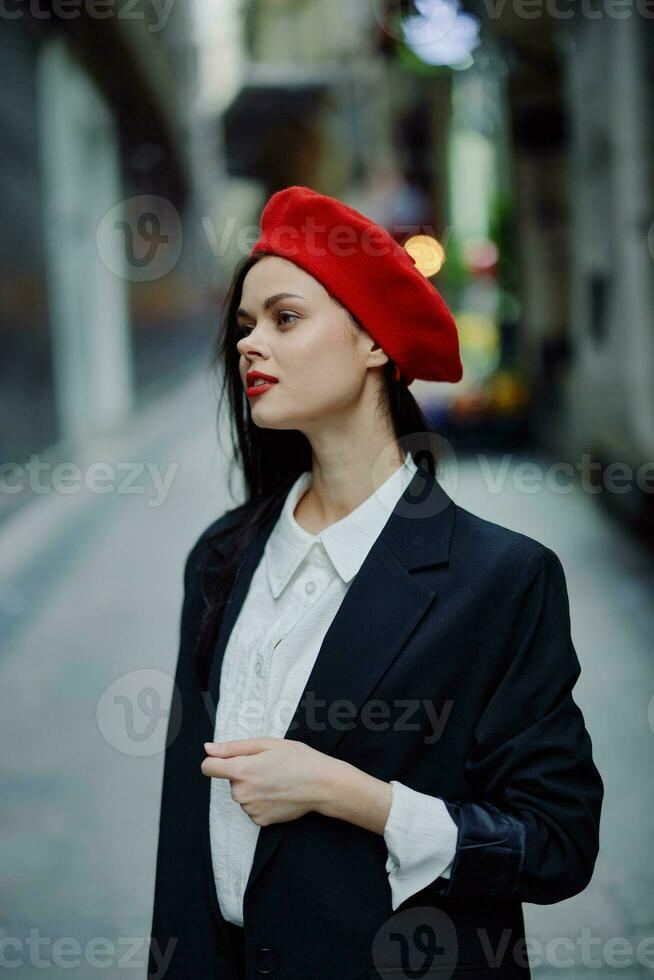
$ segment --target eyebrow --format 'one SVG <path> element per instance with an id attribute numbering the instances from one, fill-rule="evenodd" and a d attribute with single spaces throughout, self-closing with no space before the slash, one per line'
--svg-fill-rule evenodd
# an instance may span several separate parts
<path id="1" fill-rule="evenodd" d="M 282 299 L 290 297 L 304 299 L 304 297 L 298 294 L 294 294 L 286 292 L 280 292 L 269 297 L 265 300 L 263 305 L 265 310 L 268 310 L 273 304 Z M 236 317 L 241 316 L 248 317 L 251 315 L 242 307 L 237 310 Z"/>

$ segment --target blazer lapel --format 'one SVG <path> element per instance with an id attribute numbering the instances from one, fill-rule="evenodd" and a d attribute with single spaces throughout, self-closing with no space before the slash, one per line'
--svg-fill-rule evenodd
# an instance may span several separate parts
<path id="1" fill-rule="evenodd" d="M 339 609 L 326 633 L 285 738 L 299 740 L 326 754 L 333 754 L 348 726 L 331 724 L 327 712 L 335 701 L 346 701 L 354 718 L 370 693 L 399 654 L 419 622 L 435 602 L 438 593 L 412 573 L 418 569 L 447 563 L 456 507 L 441 485 L 425 470 L 418 468 L 351 584 Z M 246 553 L 222 619 L 211 666 L 209 686 L 212 707 L 218 704 L 220 672 L 228 639 L 242 606 L 253 576 L 277 517 L 277 511 L 260 531 Z M 254 881 L 271 857 L 292 821 L 261 827 L 246 889 L 246 897 Z"/>

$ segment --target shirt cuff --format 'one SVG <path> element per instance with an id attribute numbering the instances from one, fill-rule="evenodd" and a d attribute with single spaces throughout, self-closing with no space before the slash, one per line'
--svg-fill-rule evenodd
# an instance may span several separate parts
<path id="1" fill-rule="evenodd" d="M 455 857 L 458 827 L 450 815 L 442 799 L 416 791 L 395 780 L 391 780 L 392 792 L 392 803 L 383 833 L 388 855 L 385 866 L 391 886 L 393 911 L 409 897 L 441 877 L 449 878 L 452 864 Z"/>

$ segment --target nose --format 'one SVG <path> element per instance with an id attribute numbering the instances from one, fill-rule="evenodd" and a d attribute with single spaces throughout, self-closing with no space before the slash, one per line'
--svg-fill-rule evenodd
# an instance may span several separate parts
<path id="1" fill-rule="evenodd" d="M 254 336 L 256 328 L 249 333 L 249 335 L 240 339 L 237 343 L 237 349 L 240 355 L 251 360 L 258 358 L 266 359 L 269 355 L 267 346 L 262 339 L 262 335 Z"/>
<path id="2" fill-rule="evenodd" d="M 240 326 L 238 329 L 241 335 L 237 341 L 236 346 L 238 350 L 244 353 L 251 345 L 258 343 L 258 337 L 261 331 L 258 331 L 258 323 L 244 331 Z"/>

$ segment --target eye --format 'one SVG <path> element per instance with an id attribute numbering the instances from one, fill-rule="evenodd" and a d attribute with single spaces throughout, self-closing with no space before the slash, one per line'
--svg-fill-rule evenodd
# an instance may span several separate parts
<path id="1" fill-rule="evenodd" d="M 299 315 L 295 314 L 290 311 L 283 310 L 275 313 L 274 316 L 276 321 L 285 325 L 299 318 Z M 241 338 L 248 335 L 250 331 L 254 328 L 245 324 L 241 324 L 236 326 L 236 334 L 238 338 Z M 292 317 L 294 320 L 288 321 L 287 317 Z"/>
<path id="2" fill-rule="evenodd" d="M 280 311 L 276 316 L 276 320 L 286 323 L 290 322 L 287 320 L 282 320 L 283 317 L 289 317 L 287 316 L 294 317 L 296 320 L 298 317 L 297 315 L 289 311 Z"/>

